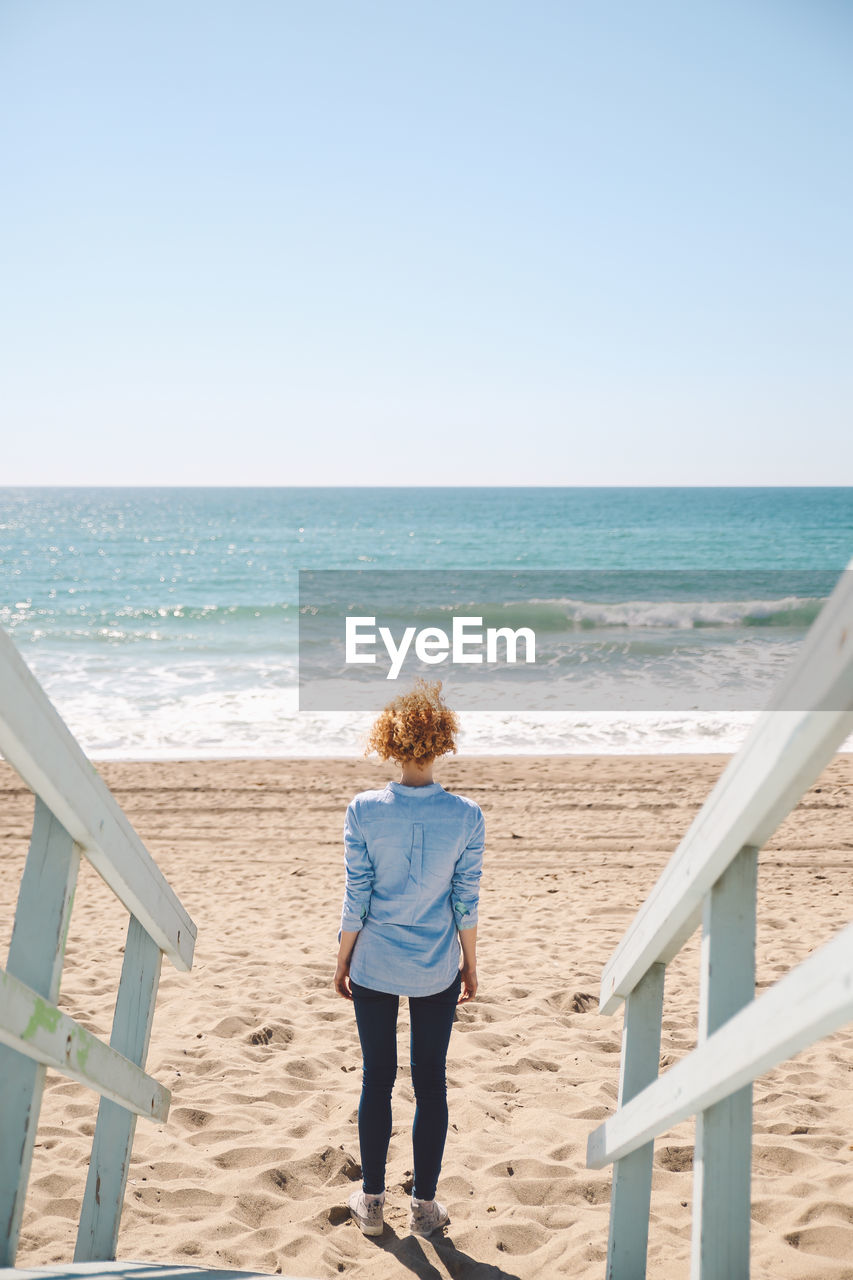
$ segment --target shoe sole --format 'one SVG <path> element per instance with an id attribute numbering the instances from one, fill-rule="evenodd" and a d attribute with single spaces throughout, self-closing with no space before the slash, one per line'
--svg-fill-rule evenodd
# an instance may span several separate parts
<path id="1" fill-rule="evenodd" d="M 381 1235 L 384 1229 L 384 1224 L 377 1226 L 372 1226 L 361 1222 L 353 1216 L 353 1220 L 364 1235 L 373 1237 Z"/>

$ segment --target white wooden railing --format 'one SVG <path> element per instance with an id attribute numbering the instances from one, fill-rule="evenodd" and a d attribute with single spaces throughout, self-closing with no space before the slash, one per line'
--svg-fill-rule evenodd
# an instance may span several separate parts
<path id="1" fill-rule="evenodd" d="M 592 1169 L 614 1163 L 606 1280 L 634 1280 L 645 1277 L 654 1139 L 687 1117 L 696 1116 L 691 1274 L 693 1280 L 745 1280 L 749 1275 L 752 1082 L 758 1076 L 853 1018 L 853 924 L 849 926 L 755 999 L 756 874 L 758 851 L 853 730 L 853 566 L 851 562 L 811 629 L 786 680 L 720 778 L 602 973 L 600 1009 L 611 1014 L 625 1001 L 618 1107 L 615 1113 L 589 1136 L 587 1162 Z M 665 968 L 702 921 L 699 1035 L 696 1049 L 659 1076 L 659 1063 Z"/>
<path id="2" fill-rule="evenodd" d="M 96 1090 L 101 1096 L 74 1257 L 79 1263 L 114 1258 L 137 1115 L 163 1121 L 169 1112 L 170 1092 L 144 1072 L 163 953 L 184 972 L 191 967 L 197 929 L 113 797 L 6 634 L 0 628 L 0 752 L 36 795 L 33 829 L 20 889 L 6 970 L 0 970 L 0 1268 L 14 1265 L 47 1067 Z M 109 1046 L 57 1008 L 66 937 L 81 855 L 87 858 L 131 914 Z"/>

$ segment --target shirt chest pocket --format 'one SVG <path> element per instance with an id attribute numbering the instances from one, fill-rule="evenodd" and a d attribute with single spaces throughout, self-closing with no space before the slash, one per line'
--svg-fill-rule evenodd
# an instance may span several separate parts
<path id="1" fill-rule="evenodd" d="M 457 823 L 428 823 L 425 833 L 422 866 L 422 872 L 425 882 L 433 886 L 439 882 L 450 883 L 460 851 L 459 831 Z"/>

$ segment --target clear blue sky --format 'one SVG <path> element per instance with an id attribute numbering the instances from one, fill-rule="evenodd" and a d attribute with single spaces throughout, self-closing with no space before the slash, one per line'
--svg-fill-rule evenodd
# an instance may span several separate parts
<path id="1" fill-rule="evenodd" d="M 429 0 L 138 0 L 6 0 L 0 11 L 0 348 L 3 431 L 0 484 L 546 483 L 551 484 L 853 483 L 853 7 L 845 0 Z"/>

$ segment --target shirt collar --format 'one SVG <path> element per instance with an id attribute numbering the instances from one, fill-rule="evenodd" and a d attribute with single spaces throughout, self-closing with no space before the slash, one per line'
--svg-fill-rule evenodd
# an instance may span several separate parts
<path id="1" fill-rule="evenodd" d="M 387 788 L 396 794 L 413 796 L 422 795 L 432 795 L 444 790 L 441 784 L 437 782 L 420 785 L 405 785 L 396 781 L 388 781 Z"/>

